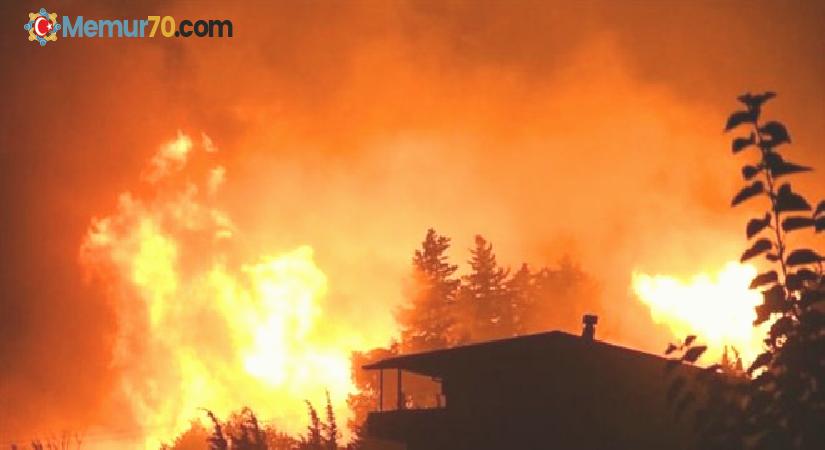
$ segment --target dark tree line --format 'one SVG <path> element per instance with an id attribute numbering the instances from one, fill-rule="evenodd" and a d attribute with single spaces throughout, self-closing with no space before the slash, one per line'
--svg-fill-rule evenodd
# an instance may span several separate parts
<path id="1" fill-rule="evenodd" d="M 578 326 L 581 315 L 582 298 L 593 298 L 597 293 L 596 284 L 586 273 L 568 259 L 562 260 L 558 266 L 533 270 L 525 263 L 514 272 L 498 262 L 492 244 L 481 236 L 476 236 L 467 262 L 469 270 L 462 276 L 457 276 L 458 266 L 451 263 L 447 254 L 451 243 L 451 239 L 430 229 L 412 259 L 411 285 L 405 292 L 406 303 L 396 311 L 396 320 L 401 330 L 400 339 L 388 347 L 353 353 L 352 361 L 353 378 L 360 393 L 349 398 L 348 403 L 355 416 L 348 425 L 357 433 L 369 411 L 377 409 L 378 383 L 376 373 L 361 371 L 363 364 L 401 353 L 411 353 L 438 349 L 480 341 L 509 337 L 552 329 Z M 415 382 L 405 383 L 405 392 L 415 407 Z"/>
<path id="2" fill-rule="evenodd" d="M 592 297 L 596 294 L 595 284 L 583 271 L 568 259 L 563 259 L 557 268 L 545 267 L 533 272 L 527 264 L 523 264 L 514 272 L 498 263 L 492 244 L 480 235 L 475 237 L 468 262 L 469 270 L 465 276 L 456 277 L 458 266 L 450 263 L 446 253 L 450 246 L 450 239 L 429 229 L 421 246 L 414 254 L 412 272 L 413 283 L 407 294 L 407 303 L 398 310 L 396 318 L 401 330 L 401 338 L 397 350 L 405 353 L 425 351 L 480 341 L 503 338 L 546 330 L 549 326 L 565 324 L 571 319 L 577 326 L 579 317 L 573 313 L 582 303 L 577 297 Z"/>

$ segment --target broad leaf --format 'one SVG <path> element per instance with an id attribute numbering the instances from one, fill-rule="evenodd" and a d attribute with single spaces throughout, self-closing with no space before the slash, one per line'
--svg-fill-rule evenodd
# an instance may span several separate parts
<path id="1" fill-rule="evenodd" d="M 696 339 L 696 335 L 688 335 L 685 340 L 683 346 L 686 347 L 690 346 Z"/>
<path id="2" fill-rule="evenodd" d="M 754 387 L 761 388 L 768 385 L 773 383 L 776 377 L 769 371 L 762 371 L 757 377 L 753 379 Z"/>
<path id="3" fill-rule="evenodd" d="M 670 343 L 669 343 L 667 348 L 665 352 L 665 355 L 668 355 L 674 352 L 677 348 L 674 344 Z"/>
<path id="4" fill-rule="evenodd" d="M 759 274 L 753 279 L 750 285 L 750 289 L 755 289 L 766 284 L 774 283 L 778 280 L 778 276 L 776 270 L 771 270 L 771 271 Z"/>
<path id="5" fill-rule="evenodd" d="M 792 216 L 787 218 L 782 221 L 782 228 L 786 232 L 814 226 L 814 221 L 811 217 L 796 216 Z"/>
<path id="6" fill-rule="evenodd" d="M 808 172 L 814 170 L 808 166 L 804 166 L 789 162 L 785 162 L 784 164 L 778 167 L 771 170 L 771 174 L 776 178 L 783 177 L 781 176 L 788 175 L 798 173 Z"/>
<path id="7" fill-rule="evenodd" d="M 749 92 L 741 95 L 736 98 L 747 106 L 749 110 L 759 110 L 762 104 L 766 101 L 775 97 L 777 93 L 770 91 L 768 91 L 762 94 L 752 94 Z"/>
<path id="8" fill-rule="evenodd" d="M 754 123 L 757 116 L 755 112 L 751 111 L 735 111 L 728 119 L 725 127 L 725 131 L 729 131 L 734 128 L 744 123 Z"/>
<path id="9" fill-rule="evenodd" d="M 782 286 L 777 284 L 762 293 L 764 301 L 763 304 L 767 308 L 769 313 L 782 312 L 788 307 L 788 303 L 786 300 L 786 295 L 785 290 Z"/>
<path id="10" fill-rule="evenodd" d="M 814 212 L 815 217 L 820 215 L 821 214 L 825 213 L 825 199 L 818 204 Z"/>
<path id="11" fill-rule="evenodd" d="M 795 266 L 809 264 L 815 264 L 821 262 L 822 258 L 819 254 L 812 250 L 808 249 L 798 249 L 790 253 L 786 260 L 786 265 L 791 266 Z"/>
<path id="12" fill-rule="evenodd" d="M 759 132 L 768 136 L 768 139 L 762 141 L 771 147 L 774 147 L 780 144 L 790 142 L 790 138 L 786 128 L 783 124 L 777 121 L 771 121 L 759 128 Z"/>
<path id="13" fill-rule="evenodd" d="M 759 326 L 770 318 L 771 314 L 770 308 L 764 304 L 760 304 L 755 307 L 755 311 L 757 316 L 753 323 L 754 326 Z"/>
<path id="14" fill-rule="evenodd" d="M 790 317 L 786 315 L 778 319 L 771 327 L 769 332 L 769 336 L 771 340 L 774 345 L 780 339 L 786 336 L 793 327 L 793 321 Z"/>
<path id="15" fill-rule="evenodd" d="M 802 268 L 795 273 L 801 280 L 806 281 L 815 281 L 819 279 L 819 275 L 815 272 L 811 270 L 806 268 Z"/>
<path id="16" fill-rule="evenodd" d="M 746 165 L 742 167 L 742 175 L 744 180 L 748 181 L 756 175 L 762 170 L 760 167 L 751 165 Z"/>
<path id="17" fill-rule="evenodd" d="M 798 275 L 791 273 L 786 276 L 785 281 L 786 288 L 790 291 L 799 291 L 802 287 L 802 281 Z"/>
<path id="18" fill-rule="evenodd" d="M 816 219 L 815 224 L 815 229 L 817 233 L 822 232 L 820 231 L 825 231 L 825 216 L 821 216 Z"/>
<path id="19" fill-rule="evenodd" d="M 746 229 L 746 234 L 748 239 L 750 239 L 757 234 L 770 225 L 771 219 L 771 213 L 766 213 L 765 217 L 761 219 L 751 219 L 748 223 Z"/>
<path id="20" fill-rule="evenodd" d="M 703 345 L 689 348 L 685 353 L 682 358 L 683 361 L 687 361 L 693 363 L 707 350 L 707 347 Z"/>
<path id="21" fill-rule="evenodd" d="M 802 268 L 793 273 L 788 274 L 785 281 L 787 288 L 792 291 L 797 291 L 802 289 L 805 282 L 812 282 L 818 280 L 819 276 L 814 272 L 806 268 Z"/>
<path id="22" fill-rule="evenodd" d="M 744 188 L 738 192 L 732 201 L 732 206 L 735 206 L 754 196 L 764 192 L 764 184 L 760 181 L 755 181 L 754 183 Z"/>
<path id="23" fill-rule="evenodd" d="M 785 161 L 779 153 L 771 152 L 766 152 L 764 159 L 765 161 L 765 165 L 769 168 L 771 175 L 777 178 L 786 175 L 810 171 L 812 170 L 812 168 Z"/>
<path id="24" fill-rule="evenodd" d="M 779 189 L 776 197 L 775 208 L 777 212 L 802 211 L 809 211 L 811 208 L 807 201 L 801 196 L 793 192 L 789 184 L 785 182 Z"/>
<path id="25" fill-rule="evenodd" d="M 748 374 L 752 374 L 755 370 L 768 365 L 771 361 L 773 357 L 771 353 L 767 352 L 764 352 L 757 357 L 750 366 L 747 370 Z"/>
<path id="26" fill-rule="evenodd" d="M 732 151 L 734 154 L 739 152 L 749 146 L 755 144 L 755 134 L 751 133 L 749 137 L 745 138 L 741 137 L 739 138 L 735 138 L 732 142 Z"/>
<path id="27" fill-rule="evenodd" d="M 771 241 L 765 238 L 761 238 L 755 242 L 752 246 L 743 253 L 739 262 L 743 263 L 771 249 L 773 245 Z"/>

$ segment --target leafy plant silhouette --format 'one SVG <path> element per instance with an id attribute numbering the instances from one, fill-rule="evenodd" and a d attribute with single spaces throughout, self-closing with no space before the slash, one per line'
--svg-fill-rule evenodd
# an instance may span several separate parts
<path id="1" fill-rule="evenodd" d="M 792 175 L 813 170 L 809 167 L 787 161 L 780 153 L 779 148 L 791 142 L 790 134 L 780 121 L 761 121 L 761 111 L 764 104 L 776 96 L 773 91 L 759 94 L 746 93 L 737 98 L 746 107 L 731 114 L 724 131 L 744 129 L 750 131 L 747 136 L 733 138 L 731 149 L 734 154 L 753 149 L 759 156 L 757 163 L 742 166 L 742 176 L 747 184 L 732 198 L 733 207 L 760 196 L 769 200 L 769 209 L 762 215 L 751 219 L 746 225 L 746 236 L 750 244 L 741 257 L 742 263 L 762 256 L 771 268 L 759 274 L 751 281 L 750 289 L 761 289 L 763 300 L 756 308 L 755 326 L 772 320 L 764 350 L 741 376 L 726 370 L 719 364 L 707 367 L 700 378 L 705 388 L 705 405 L 696 410 L 696 423 L 704 447 L 714 449 L 825 449 L 825 280 L 822 256 L 810 248 L 790 248 L 787 235 L 803 230 L 821 233 L 825 228 L 825 200 L 814 207 L 785 180 Z M 676 361 L 695 362 L 707 348 L 696 343 L 691 335 L 683 344 L 669 346 L 667 353 L 682 353 Z"/>
<path id="2" fill-rule="evenodd" d="M 260 427 L 259 421 L 253 411 L 248 407 L 243 407 L 239 413 L 235 414 L 223 426 L 212 410 L 204 409 L 213 425 L 213 433 L 207 437 L 208 449 L 213 450 L 268 450 L 269 446 L 266 431 Z"/>
<path id="3" fill-rule="evenodd" d="M 325 409 L 326 417 L 326 422 L 322 421 L 316 409 L 310 401 L 306 400 L 310 422 L 307 428 L 307 432 L 306 436 L 302 437 L 300 443 L 297 447 L 298 450 L 339 450 L 338 442 L 341 437 L 334 411 L 332 405 L 329 390 L 326 393 L 326 405 Z"/>
<path id="4" fill-rule="evenodd" d="M 213 424 L 213 433 L 207 440 L 210 450 L 226 450 L 228 447 L 228 441 L 224 435 L 221 423 L 212 411 L 207 409 L 205 412 Z"/>

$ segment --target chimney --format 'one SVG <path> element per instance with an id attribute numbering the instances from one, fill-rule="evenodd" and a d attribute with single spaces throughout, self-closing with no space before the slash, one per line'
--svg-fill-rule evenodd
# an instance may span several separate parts
<path id="1" fill-rule="evenodd" d="M 598 321 L 598 316 L 591 314 L 587 314 L 583 316 L 582 321 L 584 325 L 582 333 L 582 338 L 585 340 L 592 341 L 595 337 L 595 326 Z"/>

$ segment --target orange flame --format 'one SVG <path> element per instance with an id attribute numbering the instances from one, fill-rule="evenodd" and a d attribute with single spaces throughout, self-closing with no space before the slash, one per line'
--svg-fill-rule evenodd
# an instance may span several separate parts
<path id="1" fill-rule="evenodd" d="M 297 433 L 306 425 L 305 399 L 322 404 L 325 390 L 329 389 L 338 417 L 347 417 L 346 395 L 353 391 L 349 355 L 359 337 L 356 330 L 322 327 L 328 278 L 314 263 L 312 248 L 305 246 L 274 256 L 265 256 L 250 264 L 230 265 L 227 246 L 237 231 L 226 211 L 208 205 L 226 174 L 220 166 L 209 171 L 203 192 L 196 183 L 188 182 L 176 189 L 158 183 L 183 170 L 194 145 L 189 137 L 180 133 L 175 140 L 162 146 L 142 178 L 157 190 L 152 201 L 142 200 L 127 192 L 120 196 L 117 213 L 93 221 L 81 249 L 81 261 L 95 278 L 104 282 L 117 308 L 119 324 L 115 363 L 123 372 L 121 388 L 143 433 L 142 446 L 155 449 L 189 427 L 190 420 L 203 414 L 198 408 L 208 408 L 223 416 L 248 405 L 265 421 L 273 423 L 282 431 Z M 206 136 L 201 144 L 205 151 L 216 151 Z"/>
<path id="2" fill-rule="evenodd" d="M 689 335 L 696 335 L 700 341 L 709 347 L 703 359 L 708 360 L 719 359 L 725 346 L 731 346 L 739 352 L 744 363 L 749 363 L 761 352 L 766 331 L 769 325 L 765 324 L 755 328 L 752 324 L 756 318 L 755 308 L 761 301 L 760 292 L 748 288 L 757 271 L 753 266 L 730 262 L 715 274 L 700 273 L 687 280 L 667 275 L 652 275 L 636 272 L 632 274 L 632 288 L 636 295 L 649 309 L 654 323 L 666 325 L 677 340 Z"/>

